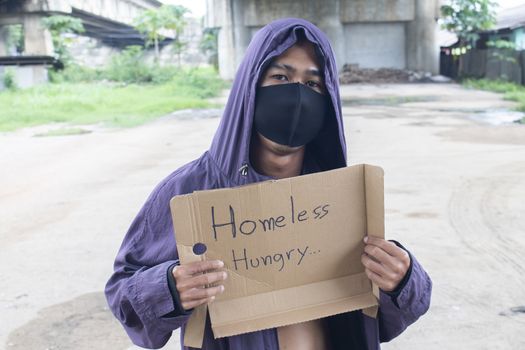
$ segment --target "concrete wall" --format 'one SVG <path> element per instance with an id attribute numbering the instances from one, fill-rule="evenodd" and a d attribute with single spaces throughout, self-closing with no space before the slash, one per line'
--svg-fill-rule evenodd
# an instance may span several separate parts
<path id="1" fill-rule="evenodd" d="M 99 68 L 108 64 L 114 55 L 120 53 L 119 49 L 106 45 L 99 40 L 83 36 L 76 36 L 68 46 L 70 54 L 78 64 L 94 68 Z M 183 66 L 195 66 L 207 64 L 207 57 L 201 53 L 199 45 L 202 37 L 203 29 L 200 19 L 188 18 L 186 27 L 181 35 L 181 40 L 187 44 L 180 58 Z M 174 52 L 173 44 L 168 44 L 161 48 L 159 62 L 162 65 L 177 65 L 179 58 Z M 146 54 L 146 62 L 154 62 L 154 51 L 151 47 Z"/>
<path id="2" fill-rule="evenodd" d="M 352 0 L 348 1 L 341 1 L 340 4 L 341 21 L 344 23 L 369 22 L 401 22 L 414 20 L 415 10 L 415 0 Z M 422 0 L 431 3 L 434 1 L 428 0 Z"/>
<path id="3" fill-rule="evenodd" d="M 45 83 L 48 81 L 48 73 L 47 69 L 43 66 L 39 65 L 30 65 L 26 66 L 0 66 L 0 90 L 5 88 L 3 84 L 4 80 L 4 75 L 9 71 L 13 72 L 14 77 L 14 81 L 17 88 L 25 89 L 31 87 Z"/>
<path id="4" fill-rule="evenodd" d="M 406 35 L 405 26 L 402 22 L 381 22 L 379 23 L 364 23 L 346 24 L 344 27 L 344 40 L 346 49 L 344 59 L 344 63 L 357 64 L 363 68 L 381 68 L 385 67 L 403 69 L 407 67 L 405 44 L 405 39 Z"/>
<path id="5" fill-rule="evenodd" d="M 439 12 L 439 0 L 306 0 L 302 1 L 290 0 L 207 0 L 207 9 L 206 26 L 219 28 L 219 65 L 221 76 L 231 80 L 255 31 L 275 19 L 286 17 L 300 17 L 311 21 L 327 34 L 335 52 L 337 64 L 341 68 L 346 63 L 353 63 L 363 67 L 372 68 L 389 67 L 431 72 L 437 74 L 439 69 L 438 62 L 439 48 L 436 41 L 437 19 Z"/>

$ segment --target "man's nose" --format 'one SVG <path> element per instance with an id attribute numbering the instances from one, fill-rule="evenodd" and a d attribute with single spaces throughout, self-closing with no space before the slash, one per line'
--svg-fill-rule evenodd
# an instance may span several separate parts
<path id="1" fill-rule="evenodd" d="M 291 83 L 299 83 L 303 85 L 307 84 L 306 83 L 306 82 L 299 78 L 295 78 L 297 79 L 293 79 L 292 78 Z"/>

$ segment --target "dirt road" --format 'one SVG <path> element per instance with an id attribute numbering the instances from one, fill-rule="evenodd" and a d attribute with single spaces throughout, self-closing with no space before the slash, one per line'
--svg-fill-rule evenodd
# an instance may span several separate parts
<path id="1" fill-rule="evenodd" d="M 383 349 L 525 349 L 525 338 L 520 337 L 525 327 L 525 291 L 525 126 L 511 124 L 496 126 L 480 121 L 513 106 L 496 94 L 465 90 L 457 85 L 425 85 L 343 86 L 342 93 L 350 164 L 366 162 L 383 166 L 385 170 L 387 237 L 399 240 L 419 259 L 435 282 L 430 312 Z M 111 270 L 113 259 L 130 222 L 157 182 L 179 166 L 197 157 L 206 150 L 217 125 L 220 110 L 202 112 L 183 112 L 137 128 L 118 130 L 95 128 L 92 133 L 74 136 L 33 137 L 40 129 L 0 135 L 0 277 L 0 349 L 130 349 L 134 348 L 107 309 L 102 291 Z M 178 349 L 176 333 L 166 348 Z"/>

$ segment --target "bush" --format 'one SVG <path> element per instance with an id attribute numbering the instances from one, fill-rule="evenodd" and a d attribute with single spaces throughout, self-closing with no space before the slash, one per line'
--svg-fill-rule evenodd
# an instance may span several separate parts
<path id="1" fill-rule="evenodd" d="M 147 64 L 144 60 L 144 52 L 141 46 L 129 46 L 122 53 L 115 55 L 108 66 L 103 69 L 93 69 L 73 64 L 58 72 L 50 72 L 51 81 L 57 83 L 89 83 L 103 80 L 127 84 L 139 84 L 161 85 L 170 90 L 173 96 L 180 96 L 195 99 L 203 99 L 215 96 L 227 85 L 212 67 L 200 68 L 181 68 L 174 66 L 161 66 L 157 64 Z"/>
<path id="2" fill-rule="evenodd" d="M 195 68 L 178 70 L 173 77 L 170 82 L 174 89 L 178 93 L 184 93 L 201 98 L 209 98 L 217 95 L 220 90 L 226 87 L 226 83 L 221 79 L 212 67 L 207 68 Z"/>
<path id="3" fill-rule="evenodd" d="M 104 73 L 103 70 L 97 69 L 81 66 L 77 64 L 72 64 L 67 66 L 62 70 L 58 71 L 50 70 L 49 73 L 50 81 L 54 83 L 58 83 L 69 82 L 73 83 L 84 82 L 92 82 L 104 79 L 103 77 Z"/>
<path id="4" fill-rule="evenodd" d="M 9 68 L 6 68 L 4 72 L 3 80 L 3 84 L 6 89 L 11 90 L 16 90 L 17 88 L 15 78 L 15 73 L 13 69 Z"/>
<path id="5" fill-rule="evenodd" d="M 157 64 L 147 64 L 144 59 L 144 52 L 142 46 L 128 46 L 123 52 L 113 57 L 113 58 L 107 69 L 101 75 L 107 79 L 113 81 L 127 83 L 145 83 L 162 84 L 168 82 L 181 73 L 181 69 L 174 66 L 161 66 Z"/>
<path id="6" fill-rule="evenodd" d="M 122 53 L 118 54 L 113 57 L 109 66 L 105 72 L 104 76 L 113 81 L 129 83 L 147 83 L 152 81 L 152 73 L 148 66 L 144 61 L 144 53 L 141 46 L 128 46 Z"/>

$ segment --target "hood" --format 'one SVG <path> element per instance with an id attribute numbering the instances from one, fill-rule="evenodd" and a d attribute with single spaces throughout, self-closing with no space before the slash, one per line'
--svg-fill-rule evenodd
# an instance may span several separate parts
<path id="1" fill-rule="evenodd" d="M 274 21 L 259 30 L 254 36 L 237 71 L 229 97 L 223 115 L 209 151 L 210 155 L 221 171 L 233 185 L 241 185 L 266 180 L 271 178 L 257 173 L 250 164 L 249 154 L 250 142 L 254 111 L 256 89 L 259 78 L 271 60 L 285 51 L 297 41 L 299 31 L 303 31 L 307 39 L 314 44 L 323 70 L 326 92 L 331 102 L 331 112 L 322 131 L 316 139 L 306 146 L 305 161 L 312 165 L 306 172 L 324 171 L 346 166 L 346 146 L 343 128 L 337 69 L 333 51 L 325 34 L 313 24 L 303 19 L 287 18 Z"/>

